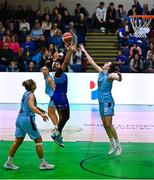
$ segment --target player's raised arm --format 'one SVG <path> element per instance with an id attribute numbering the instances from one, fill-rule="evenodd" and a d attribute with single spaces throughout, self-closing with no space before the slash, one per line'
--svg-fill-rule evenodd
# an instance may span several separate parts
<path id="1" fill-rule="evenodd" d="M 113 80 L 122 81 L 122 76 L 120 72 L 115 72 L 117 73 L 111 73 L 108 78 L 109 80 Z"/>
<path id="2" fill-rule="evenodd" d="M 80 47 L 82 51 L 85 55 L 89 63 L 95 68 L 97 72 L 101 72 L 102 70 L 102 68 L 96 64 L 92 57 L 91 57 L 85 49 L 83 45 L 81 44 L 80 43 Z"/>
<path id="3" fill-rule="evenodd" d="M 67 48 L 67 52 L 63 63 L 61 67 L 62 70 L 64 71 L 67 67 L 70 61 L 72 54 L 73 56 L 73 51 L 76 49 L 76 45 L 70 44 Z"/>

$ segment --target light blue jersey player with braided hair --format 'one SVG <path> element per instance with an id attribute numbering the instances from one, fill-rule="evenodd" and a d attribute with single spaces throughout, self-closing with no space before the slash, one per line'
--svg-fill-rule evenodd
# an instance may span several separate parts
<path id="1" fill-rule="evenodd" d="M 98 66 L 89 54 L 88 54 L 83 45 L 80 45 L 81 49 L 84 53 L 87 59 L 91 65 L 95 68 L 98 73 L 99 71 L 98 84 L 98 93 L 99 109 L 100 115 L 105 129 L 108 136 L 110 140 L 110 149 L 108 153 L 108 154 L 112 154 L 115 153 L 115 155 L 120 155 L 122 152 L 122 148 L 119 142 L 117 133 L 112 123 L 112 117 L 114 114 L 114 108 L 115 104 L 111 93 L 113 81 L 115 80 L 120 81 L 122 80 L 122 76 L 121 75 L 118 71 L 117 65 L 110 62 L 105 63 L 103 66 L 103 67 Z"/>

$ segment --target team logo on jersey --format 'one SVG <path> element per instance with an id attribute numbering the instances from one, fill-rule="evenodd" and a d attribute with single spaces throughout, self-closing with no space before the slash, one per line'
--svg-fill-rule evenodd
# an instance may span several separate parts
<path id="1" fill-rule="evenodd" d="M 98 89 L 94 89 L 96 88 L 96 85 L 94 81 L 90 81 L 90 89 L 92 90 L 91 93 L 91 98 L 92 100 L 96 100 L 98 97 Z"/>

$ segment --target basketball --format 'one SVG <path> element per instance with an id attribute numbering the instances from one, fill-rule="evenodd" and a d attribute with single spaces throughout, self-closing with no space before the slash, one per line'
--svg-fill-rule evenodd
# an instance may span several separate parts
<path id="1" fill-rule="evenodd" d="M 63 34 L 62 38 L 64 43 L 70 43 L 72 41 L 73 37 L 72 33 L 68 32 L 67 32 Z"/>

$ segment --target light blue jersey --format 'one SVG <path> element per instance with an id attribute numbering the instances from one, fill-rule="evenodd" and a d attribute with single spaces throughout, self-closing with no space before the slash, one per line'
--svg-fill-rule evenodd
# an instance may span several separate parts
<path id="1" fill-rule="evenodd" d="M 45 79 L 44 77 L 45 81 L 45 92 L 48 96 L 49 94 L 50 100 L 48 106 L 49 107 L 50 106 L 51 107 L 55 106 L 53 102 L 52 97 L 54 92 L 52 88 L 51 87 L 48 82 L 48 78 L 52 78 L 53 79 L 51 75 L 49 73 L 48 75 Z"/>
<path id="2" fill-rule="evenodd" d="M 19 114 L 16 121 L 16 129 L 15 136 L 20 138 L 24 138 L 26 135 L 27 134 L 28 134 L 30 138 L 34 140 L 35 139 L 42 137 L 41 136 L 39 132 L 35 123 L 35 115 L 29 107 L 28 100 L 29 102 L 29 96 L 31 93 L 30 91 L 26 91 L 23 96 L 21 102 L 21 108 L 19 112 Z M 35 100 L 35 106 L 37 105 L 36 98 Z"/>
<path id="3" fill-rule="evenodd" d="M 101 117 L 106 116 L 110 116 L 114 115 L 114 107 L 115 103 L 114 102 L 111 91 L 112 89 L 113 80 L 109 81 L 108 78 L 109 74 L 110 73 L 104 74 L 103 70 L 99 75 L 98 80 L 98 93 L 99 109 Z"/>
<path id="4" fill-rule="evenodd" d="M 45 93 L 51 97 L 53 96 L 53 90 L 49 84 L 48 82 L 48 78 L 52 78 L 53 79 L 51 75 L 49 73 L 48 75 L 45 79 Z"/>
<path id="5" fill-rule="evenodd" d="M 19 114 L 20 115 L 24 115 L 33 116 L 34 118 L 35 115 L 31 110 L 29 107 L 28 103 L 29 99 L 29 95 L 32 93 L 30 91 L 26 91 L 23 96 L 21 102 L 21 108 Z M 35 101 L 35 105 L 37 105 L 36 99 Z"/>

